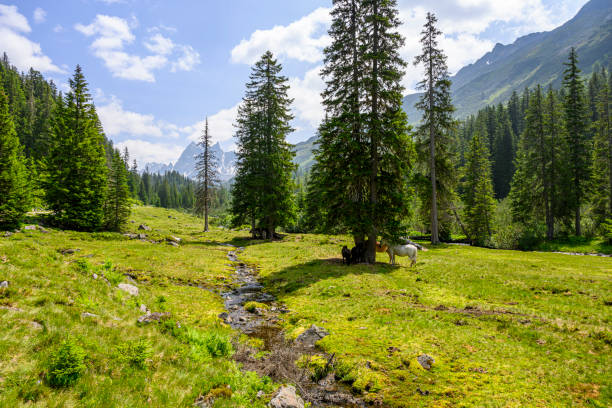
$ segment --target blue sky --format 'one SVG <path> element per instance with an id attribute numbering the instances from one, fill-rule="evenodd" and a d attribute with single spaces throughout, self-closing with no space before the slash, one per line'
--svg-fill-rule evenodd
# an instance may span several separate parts
<path id="1" fill-rule="evenodd" d="M 289 139 L 292 143 L 304 140 L 313 135 L 322 114 L 319 95 L 323 84 L 318 74 L 321 64 L 321 51 L 328 41 L 330 0 L 36 0 L 0 1 L 0 52 L 6 51 L 12 63 L 23 71 L 33 66 L 64 89 L 76 64 L 82 65 L 107 135 L 119 146 L 127 146 L 139 163 L 175 161 L 186 145 L 200 134 L 204 117 L 208 115 L 213 136 L 226 149 L 233 148 L 233 122 L 252 63 L 267 49 L 272 50 L 284 66 L 284 73 L 290 80 L 296 131 Z M 587 0 L 398 0 L 406 44 L 401 54 L 409 62 L 419 51 L 418 37 L 427 11 L 436 12 L 445 35 L 442 44 L 449 58 L 449 67 L 452 73 L 477 59 L 499 42 L 508 44 L 523 34 L 552 29 L 572 17 Z M 420 68 L 409 66 L 404 82 L 408 94 L 420 77 Z"/>

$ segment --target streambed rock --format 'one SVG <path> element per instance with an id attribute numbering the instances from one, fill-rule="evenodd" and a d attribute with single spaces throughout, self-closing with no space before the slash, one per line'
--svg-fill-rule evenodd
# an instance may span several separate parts
<path id="1" fill-rule="evenodd" d="M 133 296 L 138 296 L 139 292 L 139 288 L 135 286 L 130 284 L 120 283 L 118 286 L 119 289 Z"/>
<path id="2" fill-rule="evenodd" d="M 323 328 L 317 326 L 313 324 L 311 327 L 301 334 L 296 338 L 296 342 L 300 343 L 306 347 L 314 347 L 317 342 L 330 334 Z"/>
<path id="3" fill-rule="evenodd" d="M 294 386 L 289 385 L 281 387 L 274 398 L 270 401 L 269 406 L 271 408 L 304 408 L 305 405 L 303 400 L 296 394 L 296 390 Z"/>
<path id="4" fill-rule="evenodd" d="M 139 317 L 137 320 L 138 323 L 144 324 L 154 322 L 158 322 L 161 320 L 169 318 L 170 314 L 170 313 L 166 312 L 162 313 L 157 312 L 153 313 L 149 313 Z"/>
<path id="5" fill-rule="evenodd" d="M 432 357 L 426 354 L 422 354 L 417 357 L 417 360 L 422 367 L 427 370 L 430 370 L 435 361 Z"/>

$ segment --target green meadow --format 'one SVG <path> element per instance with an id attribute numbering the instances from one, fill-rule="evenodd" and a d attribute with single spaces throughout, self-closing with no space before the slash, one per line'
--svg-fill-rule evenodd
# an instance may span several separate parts
<path id="1" fill-rule="evenodd" d="M 257 266 L 264 286 L 291 310 L 281 318 L 288 337 L 295 337 L 313 324 L 326 328 L 331 334 L 318 343 L 323 352 L 336 355 L 335 375 L 366 401 L 392 407 L 486 407 L 561 406 L 607 407 L 612 404 L 611 372 L 612 258 L 484 249 L 446 244 L 419 253 L 418 264 L 411 269 L 407 258 L 399 258 L 400 266 L 389 266 L 387 254 L 379 254 L 377 265 L 341 265 L 339 248 L 350 243 L 348 236 L 289 234 L 279 241 L 251 241 L 248 232 L 216 229 L 204 234 L 201 219 L 170 210 L 135 207 L 128 232 L 148 234 L 148 238 L 160 242 L 172 236 L 181 238 L 180 247 L 129 239 L 118 233 L 85 233 L 55 230 L 21 232 L 0 240 L 0 281 L 10 281 L 0 294 L 0 406 L 80 407 L 139 406 L 192 406 L 198 399 L 211 401 L 214 407 L 264 407 L 278 387 L 273 381 L 244 371 L 232 360 L 233 346 L 239 337 L 216 316 L 224 310 L 219 291 L 232 285 L 227 243 L 246 247 L 240 260 Z M 160 323 L 139 324 L 142 304 L 152 312 L 169 313 Z M 416 358 L 425 353 L 435 360 L 430 370 L 423 369 Z M 136 297 L 116 288 L 121 283 L 136 285 L 140 291 Z M 136 231 L 140 224 L 149 225 L 153 231 Z"/>

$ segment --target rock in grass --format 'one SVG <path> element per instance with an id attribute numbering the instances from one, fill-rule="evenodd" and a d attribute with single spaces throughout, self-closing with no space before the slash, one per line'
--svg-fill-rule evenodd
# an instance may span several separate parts
<path id="1" fill-rule="evenodd" d="M 307 347 L 314 347 L 316 342 L 320 340 L 329 335 L 329 333 L 323 328 L 317 326 L 313 324 L 311 327 L 297 337 L 296 341 Z"/>
<path id="2" fill-rule="evenodd" d="M 137 320 L 138 323 L 144 324 L 154 322 L 159 322 L 160 320 L 169 318 L 170 314 L 170 313 L 166 312 L 162 313 L 157 312 L 153 313 L 149 313 L 139 317 Z"/>
<path id="3" fill-rule="evenodd" d="M 81 317 L 85 318 L 92 317 L 98 317 L 98 315 L 91 313 L 87 312 L 83 312 L 82 314 L 81 312 Z"/>
<path id="4" fill-rule="evenodd" d="M 141 304 L 139 308 L 142 313 L 149 314 L 151 313 L 149 309 L 145 306 L 147 305 Z"/>
<path id="5" fill-rule="evenodd" d="M 172 246 L 175 247 L 180 247 L 180 246 L 177 242 L 169 241 L 168 240 L 167 244 Z"/>
<path id="6" fill-rule="evenodd" d="M 303 400 L 296 394 L 296 390 L 294 386 L 289 385 L 287 386 L 282 386 L 274 397 L 269 403 L 269 407 L 274 408 L 304 408 L 305 405 Z"/>
<path id="7" fill-rule="evenodd" d="M 140 224 L 142 225 L 139 225 L 138 230 L 151 231 L 151 228 L 144 224 Z"/>
<path id="8" fill-rule="evenodd" d="M 180 244 L 182 240 L 180 238 L 173 236 L 169 236 L 165 239 L 169 242 L 174 242 L 178 244 Z"/>
<path id="9" fill-rule="evenodd" d="M 3 281 L 1 282 L 0 283 L 0 288 L 8 288 L 9 284 L 9 282 L 7 281 Z"/>
<path id="10" fill-rule="evenodd" d="M 133 296 L 138 296 L 139 292 L 139 288 L 135 286 L 130 284 L 120 283 L 118 286 L 119 289 Z"/>
<path id="11" fill-rule="evenodd" d="M 435 361 L 432 357 L 426 354 L 423 354 L 419 356 L 418 355 L 417 360 L 422 367 L 427 370 L 430 370 Z"/>

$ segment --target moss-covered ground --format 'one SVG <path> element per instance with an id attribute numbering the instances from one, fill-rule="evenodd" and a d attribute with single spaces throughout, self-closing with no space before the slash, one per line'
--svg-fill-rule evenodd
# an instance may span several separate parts
<path id="1" fill-rule="evenodd" d="M 610 352 L 612 340 L 612 258 L 496 250 L 446 244 L 420 253 L 417 266 L 410 269 L 407 258 L 399 258 L 402 266 L 390 267 L 387 254 L 379 254 L 380 264 L 344 266 L 340 262 L 340 248 L 350 241 L 344 237 L 299 234 L 286 236 L 282 242 L 258 243 L 248 242 L 242 258 L 260 265 L 264 283 L 292 310 L 285 323 L 287 332 L 296 335 L 312 324 L 323 326 L 332 334 L 319 343 L 329 353 L 336 353 L 346 372 L 346 380 L 369 400 L 382 401 L 385 405 L 406 407 L 423 406 L 439 407 L 612 406 L 612 360 Z M 424 370 L 415 358 L 422 354 L 430 355 L 435 361 L 431 370 Z"/>
<path id="2" fill-rule="evenodd" d="M 217 401 L 215 406 L 232 407 L 265 406 L 266 398 L 257 399 L 256 395 L 261 389 L 268 398 L 275 388 L 270 380 L 241 372 L 231 358 L 230 338 L 234 335 L 216 316 L 224 310 L 221 296 L 193 285 L 215 289 L 229 283 L 232 272 L 226 257 L 227 249 L 217 244 L 233 237 L 221 231 L 214 231 L 215 243 L 202 229 L 201 220 L 173 211 L 143 207 L 134 208 L 129 228 L 133 232 L 145 233 L 156 241 L 173 235 L 182 239 L 181 247 L 131 240 L 117 233 L 84 233 L 48 229 L 49 233 L 25 231 L 0 240 L 0 281 L 9 280 L 9 287 L 0 291 L 0 406 L 81 407 L 190 407 L 199 396 Z M 48 378 L 50 358 L 66 339 L 83 349 L 85 369 L 73 386 L 53 387 Z M 162 324 L 137 325 L 137 318 L 143 314 L 139 305 L 145 305 L 151 312 L 170 313 L 170 318 Z M 133 284 L 139 288 L 139 295 L 134 297 L 118 289 L 118 283 Z M 151 227 L 153 231 L 136 231 L 141 222 Z"/>

